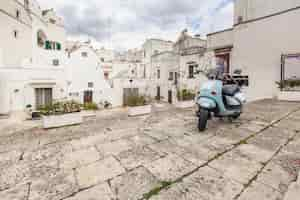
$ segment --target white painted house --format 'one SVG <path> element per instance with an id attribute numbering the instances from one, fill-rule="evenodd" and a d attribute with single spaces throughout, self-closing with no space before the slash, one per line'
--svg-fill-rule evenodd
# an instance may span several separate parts
<path id="1" fill-rule="evenodd" d="M 113 74 L 113 62 L 115 59 L 115 53 L 114 51 L 109 49 L 101 48 L 102 49 L 97 49 L 96 52 L 101 64 L 101 68 L 102 67 L 105 79 L 109 79 L 112 78 Z"/>
<path id="2" fill-rule="evenodd" d="M 217 57 L 223 59 L 228 67 L 228 72 L 232 73 L 237 69 L 242 69 L 244 83 L 247 96 L 249 100 L 254 100 L 267 98 L 280 97 L 282 93 L 275 82 L 282 80 L 293 79 L 300 79 L 300 45 L 300 27 L 297 25 L 300 18 L 300 0 L 286 0 L 282 1 L 266 0 L 236 0 L 234 8 L 234 24 L 233 28 L 214 33 L 208 34 L 208 50 Z M 293 99 L 300 99 L 299 92 L 292 92 L 287 96 L 299 96 Z"/>
<path id="3" fill-rule="evenodd" d="M 197 75 L 196 72 L 202 69 L 210 67 L 210 63 L 208 62 L 207 57 L 204 56 L 206 51 L 206 40 L 201 39 L 199 35 L 193 36 L 189 35 L 187 30 L 183 30 L 178 39 L 174 45 L 174 51 L 178 56 L 179 60 L 178 79 L 178 89 L 181 90 L 186 89 L 191 91 L 196 94 L 199 90 L 202 82 L 208 80 L 202 75 Z"/>
<path id="4" fill-rule="evenodd" d="M 46 104 L 50 103 L 55 99 L 61 99 L 66 97 L 65 63 L 66 59 L 66 55 L 64 51 L 66 38 L 66 35 L 61 18 L 57 17 L 53 10 L 42 11 L 35 0 L 16 1 L 12 0 L 0 1 L 0 4 L 0 36 L 0 67 L 1 87 L 2 87 L 0 99 L 0 114 L 8 114 L 14 111 L 23 111 L 27 106 L 31 105 L 33 109 Z"/>
<path id="5" fill-rule="evenodd" d="M 76 101 L 82 103 L 94 103 L 99 104 L 105 101 L 112 102 L 112 92 L 111 88 L 106 80 L 104 76 L 103 70 L 101 66 L 101 61 L 98 56 L 96 50 L 88 43 L 76 43 L 72 46 L 67 49 L 68 56 L 67 63 L 67 77 L 68 85 L 67 90 L 68 94 L 68 98 Z"/>

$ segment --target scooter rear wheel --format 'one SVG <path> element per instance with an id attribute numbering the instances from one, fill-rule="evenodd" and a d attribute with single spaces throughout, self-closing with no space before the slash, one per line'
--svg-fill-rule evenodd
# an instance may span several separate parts
<path id="1" fill-rule="evenodd" d="M 198 121 L 198 128 L 200 132 L 203 132 L 206 128 L 209 115 L 209 111 L 205 109 L 200 109 L 200 113 Z"/>

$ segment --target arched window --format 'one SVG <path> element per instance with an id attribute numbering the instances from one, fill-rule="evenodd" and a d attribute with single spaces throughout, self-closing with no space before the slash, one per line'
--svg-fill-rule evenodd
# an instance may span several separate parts
<path id="1" fill-rule="evenodd" d="M 42 48 L 43 47 L 45 47 L 46 40 L 47 38 L 45 33 L 43 32 L 45 31 L 39 30 L 37 33 L 37 42 L 38 46 Z"/>

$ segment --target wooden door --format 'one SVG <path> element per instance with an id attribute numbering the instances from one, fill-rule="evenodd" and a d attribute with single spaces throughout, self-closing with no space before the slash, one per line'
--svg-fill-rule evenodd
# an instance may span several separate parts
<path id="1" fill-rule="evenodd" d="M 123 106 L 127 106 L 128 105 L 128 101 L 131 96 L 138 96 L 139 94 L 139 89 L 137 88 L 124 88 L 123 91 Z"/>
<path id="2" fill-rule="evenodd" d="M 84 101 L 85 105 L 87 103 L 92 103 L 93 101 L 93 91 L 84 91 Z"/>
<path id="3" fill-rule="evenodd" d="M 169 90 L 168 93 L 168 103 L 172 104 L 172 90 Z"/>
<path id="4" fill-rule="evenodd" d="M 158 86 L 157 89 L 157 94 L 156 99 L 159 100 L 160 100 L 161 94 L 160 86 Z"/>

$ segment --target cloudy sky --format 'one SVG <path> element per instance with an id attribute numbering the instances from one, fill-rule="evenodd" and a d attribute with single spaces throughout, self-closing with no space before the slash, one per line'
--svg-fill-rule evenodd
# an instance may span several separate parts
<path id="1" fill-rule="evenodd" d="M 159 38 L 169 40 L 175 40 L 183 29 L 187 28 L 191 34 L 200 34 L 204 36 L 208 33 L 230 27 L 232 25 L 233 11 L 233 0 L 37 0 L 43 9 L 50 8 L 54 8 L 59 15 L 63 17 L 68 34 L 71 39 L 79 39 L 83 40 L 89 38 L 94 41 L 97 41 L 97 45 L 118 50 L 122 50 L 139 47 L 148 38 Z"/>

